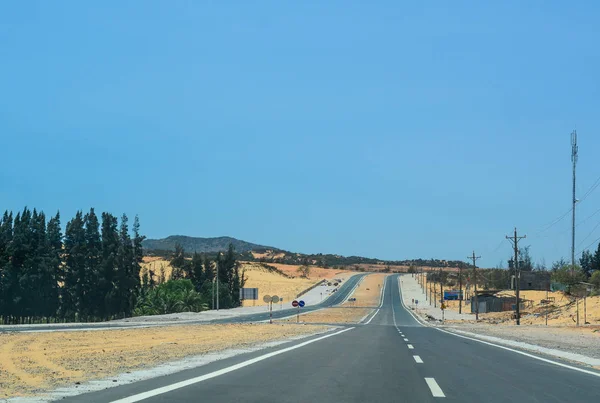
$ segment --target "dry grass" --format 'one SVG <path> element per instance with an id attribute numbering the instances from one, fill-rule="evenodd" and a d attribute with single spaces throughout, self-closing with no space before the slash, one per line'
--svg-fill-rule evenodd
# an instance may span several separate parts
<path id="1" fill-rule="evenodd" d="M 333 308 L 329 308 L 306 314 L 301 314 L 299 318 L 301 323 L 328 323 L 351 324 L 357 323 L 365 316 L 374 310 L 369 308 L 335 307 Z M 296 323 L 297 317 L 280 320 L 282 322 Z"/>
<path id="2" fill-rule="evenodd" d="M 356 298 L 356 302 L 347 301 L 342 305 L 347 306 L 377 307 L 380 304 L 381 292 L 387 274 L 369 274 L 364 278 L 356 289 L 351 297 Z"/>
<path id="3" fill-rule="evenodd" d="M 326 279 L 343 278 L 354 272 L 347 270 L 338 270 L 323 268 L 322 267 L 310 266 L 310 273 L 308 279 L 315 281 Z M 298 270 L 302 265 L 293 265 L 273 263 L 267 263 L 271 266 L 273 266 L 280 270 L 287 275 L 295 277 L 299 276 Z"/>
<path id="4" fill-rule="evenodd" d="M 95 331 L 34 333 L 0 334 L 0 398 L 31 395 L 54 389 L 61 386 L 94 379 L 99 379 L 133 370 L 149 367 L 188 356 L 232 348 L 241 348 L 268 341 L 284 339 L 297 335 L 314 333 L 326 328 L 318 326 L 253 324 L 233 324 L 231 325 L 208 325 L 163 327 L 138 329 Z"/>
<path id="5" fill-rule="evenodd" d="M 255 301 L 244 301 L 244 306 L 265 305 L 262 299 L 264 295 L 276 295 L 283 299 L 285 303 L 291 302 L 297 294 L 311 286 L 318 281 L 314 279 L 294 278 L 289 278 L 275 272 L 271 272 L 259 265 L 254 263 L 243 263 L 242 267 L 248 279 L 244 287 L 254 288 L 258 288 L 259 292 L 259 300 Z"/>

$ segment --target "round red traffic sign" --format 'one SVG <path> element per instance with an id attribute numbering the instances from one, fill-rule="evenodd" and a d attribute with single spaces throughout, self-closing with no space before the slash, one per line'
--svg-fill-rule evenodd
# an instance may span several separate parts
<path id="1" fill-rule="evenodd" d="M 295 300 L 292 302 L 292 306 L 294 307 L 297 307 L 299 304 L 297 300 Z"/>

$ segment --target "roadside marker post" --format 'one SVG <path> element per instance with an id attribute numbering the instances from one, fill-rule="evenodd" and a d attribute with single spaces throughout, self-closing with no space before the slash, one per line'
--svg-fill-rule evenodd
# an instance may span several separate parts
<path id="1" fill-rule="evenodd" d="M 295 301 L 292 301 L 292 305 L 293 307 L 297 307 L 297 323 L 299 323 L 299 310 L 300 312 L 299 302 L 297 300 L 293 300 Z"/>

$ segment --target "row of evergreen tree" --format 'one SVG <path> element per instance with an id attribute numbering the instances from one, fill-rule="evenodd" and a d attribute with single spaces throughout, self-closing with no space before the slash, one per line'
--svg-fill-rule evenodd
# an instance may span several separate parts
<path id="1" fill-rule="evenodd" d="M 93 208 L 85 215 L 80 211 L 66 224 L 64 236 L 62 232 L 59 212 L 47 221 L 45 213 L 26 208 L 15 215 L 7 210 L 0 221 L 0 317 L 3 323 L 16 323 L 65 320 L 92 321 L 129 316 L 133 312 L 140 289 L 140 265 L 143 256 L 142 245 L 144 237 L 139 234 L 140 223 L 136 215 L 130 236 L 127 215 L 123 215 L 120 221 L 110 213 L 102 213 L 100 222 Z"/>

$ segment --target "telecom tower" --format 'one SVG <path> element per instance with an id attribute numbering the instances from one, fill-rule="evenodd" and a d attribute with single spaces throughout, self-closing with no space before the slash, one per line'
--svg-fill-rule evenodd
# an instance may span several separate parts
<path id="1" fill-rule="evenodd" d="M 571 158 L 573 166 L 573 176 L 572 199 L 572 234 L 571 257 L 571 273 L 575 272 L 574 271 L 575 265 L 575 221 L 576 205 L 577 201 L 576 196 L 576 167 L 578 159 L 578 155 L 577 136 L 576 129 L 571 134 L 572 153 Z"/>

